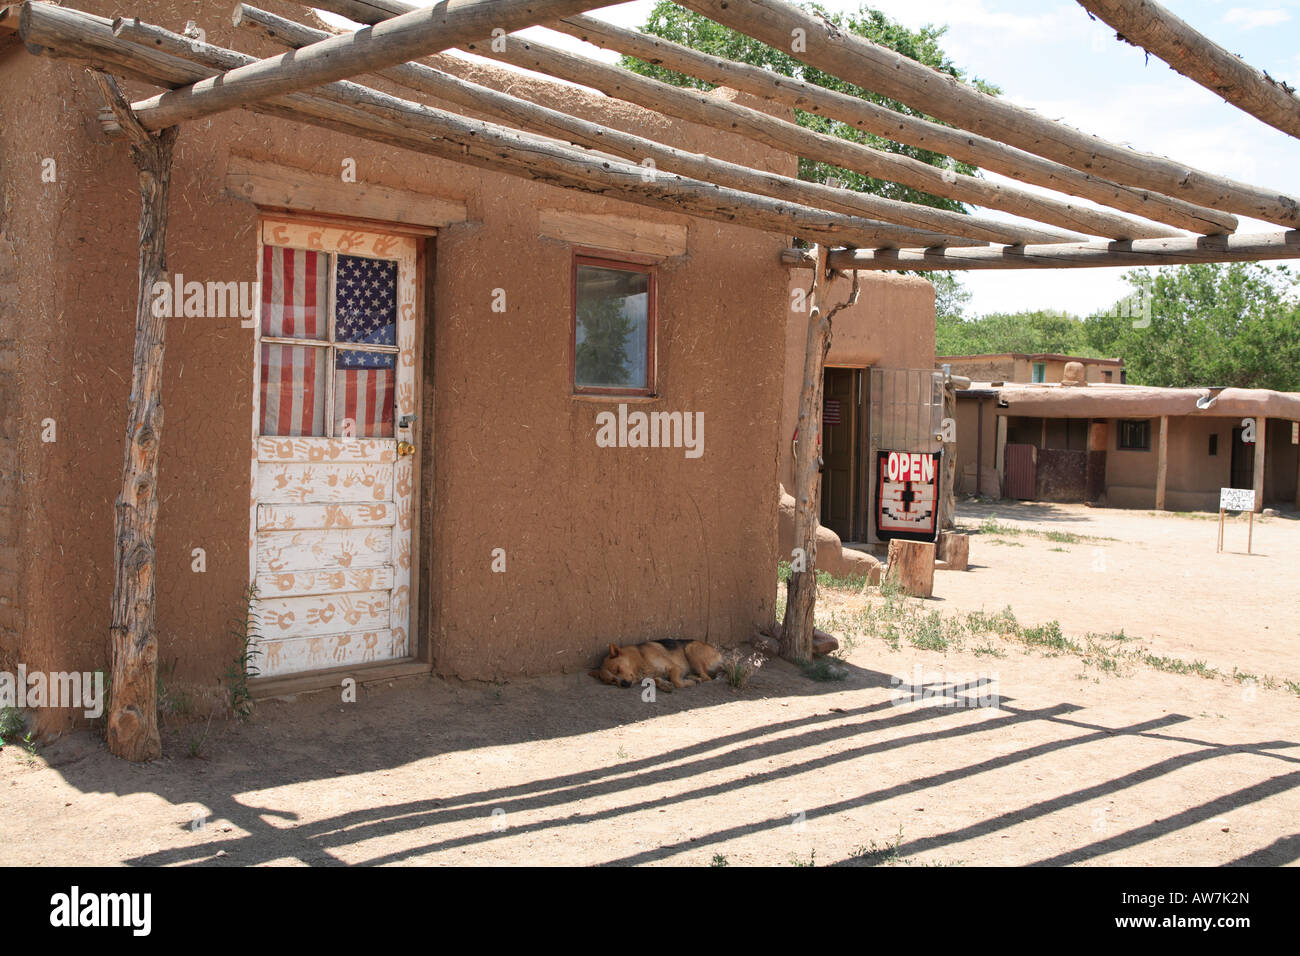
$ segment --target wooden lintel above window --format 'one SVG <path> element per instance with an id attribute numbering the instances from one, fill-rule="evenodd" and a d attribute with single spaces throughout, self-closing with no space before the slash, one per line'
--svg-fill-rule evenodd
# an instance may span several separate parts
<path id="1" fill-rule="evenodd" d="M 538 216 L 538 231 L 541 236 L 572 243 L 585 247 L 631 254 L 667 257 L 684 255 L 687 247 L 687 230 L 685 226 L 651 222 L 619 215 L 582 213 L 557 209 L 540 209 Z"/>
<path id="2" fill-rule="evenodd" d="M 226 188 L 229 193 L 263 207 L 408 225 L 422 229 L 435 229 L 466 220 L 468 215 L 465 203 L 428 194 L 359 181 L 346 183 L 339 177 L 324 176 L 288 166 L 231 155 L 227 167 Z"/>

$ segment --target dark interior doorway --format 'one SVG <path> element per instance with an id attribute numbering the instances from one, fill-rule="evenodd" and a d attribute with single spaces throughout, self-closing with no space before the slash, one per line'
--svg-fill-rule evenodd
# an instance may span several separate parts
<path id="1" fill-rule="evenodd" d="M 865 533 L 865 502 L 860 480 L 863 464 L 862 445 L 865 423 L 861 394 L 863 373 L 861 369 L 829 367 L 825 369 L 823 416 L 823 461 L 820 523 L 833 531 L 844 541 L 858 540 L 858 536 Z"/>
<path id="2" fill-rule="evenodd" d="M 1230 487 L 1244 489 L 1252 489 L 1254 485 L 1254 465 L 1255 445 L 1242 441 L 1243 427 L 1235 427 L 1232 432 L 1232 441 Z"/>

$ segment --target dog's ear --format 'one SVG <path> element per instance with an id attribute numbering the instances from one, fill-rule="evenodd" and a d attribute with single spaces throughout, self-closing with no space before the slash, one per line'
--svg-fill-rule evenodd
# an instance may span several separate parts
<path id="1" fill-rule="evenodd" d="M 610 657 L 618 657 L 620 652 L 618 647 L 612 644 L 608 644 L 609 654 Z"/>

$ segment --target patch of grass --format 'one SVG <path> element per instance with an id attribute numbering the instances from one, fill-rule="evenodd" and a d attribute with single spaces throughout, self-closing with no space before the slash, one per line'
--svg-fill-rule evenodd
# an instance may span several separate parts
<path id="1" fill-rule="evenodd" d="M 1011 541 L 999 538 L 993 538 L 988 542 L 989 544 L 1007 546 L 1024 547 L 1023 543 L 1016 541 Z"/>
<path id="2" fill-rule="evenodd" d="M 1078 544 L 1087 541 L 1108 541 L 1117 539 L 1101 536 L 1088 535 L 1056 530 L 1043 530 L 999 522 L 996 515 L 986 517 L 977 527 L 964 526 L 966 530 L 973 530 L 982 535 L 1000 535 L 1006 537 L 1027 536 L 1040 538 L 1058 543 Z M 994 541 L 992 543 L 1008 543 Z"/>
<path id="3" fill-rule="evenodd" d="M 815 849 L 810 852 L 808 860 L 804 861 L 792 853 L 790 857 L 790 862 L 792 866 L 801 867 L 815 867 Z"/>
<path id="4" fill-rule="evenodd" d="M 1059 622 L 1053 620 L 1042 625 L 1020 629 L 1020 638 L 1024 643 L 1032 647 L 1045 647 L 1054 654 L 1069 653 L 1082 654 L 1084 650 L 1081 646 L 1063 635 Z"/>
<path id="5" fill-rule="evenodd" d="M 260 638 L 260 618 L 254 608 L 257 593 L 255 585 L 250 585 L 243 596 L 243 612 L 241 617 L 232 620 L 230 634 L 237 641 L 238 653 L 227 670 L 226 679 L 231 710 L 241 721 L 251 716 L 253 705 L 248 687 L 248 681 L 258 676 L 259 672 L 254 659 L 263 652 L 254 645 Z"/>
<path id="6" fill-rule="evenodd" d="M 838 664 L 830 657 L 819 657 L 812 661 L 799 660 L 794 662 L 799 666 L 805 677 L 818 682 L 827 682 L 845 680 L 848 675 L 848 670 Z"/>
<path id="7" fill-rule="evenodd" d="M 902 861 L 900 850 L 904 837 L 903 827 L 900 823 L 897 834 L 892 840 L 882 844 L 877 844 L 874 840 L 865 845 L 861 845 L 853 850 L 850 855 L 871 865 L 879 865 L 890 866 L 899 865 Z"/>
<path id="8" fill-rule="evenodd" d="M 1300 682 L 1293 681 L 1286 678 L 1283 682 L 1286 687 L 1289 691 L 1297 696 L 1300 696 Z"/>
<path id="9" fill-rule="evenodd" d="M 1007 656 L 1005 651 L 995 647 L 987 642 L 983 645 L 972 649 L 974 654 L 978 656 L 989 656 L 1000 659 Z"/>
<path id="10" fill-rule="evenodd" d="M 8 742 L 19 739 L 26 725 L 25 717 L 17 707 L 5 707 L 0 710 L 0 748 Z"/>
<path id="11" fill-rule="evenodd" d="M 726 856 L 721 854 L 715 854 L 712 859 L 709 865 L 711 867 L 726 867 L 730 865 Z"/>
<path id="12" fill-rule="evenodd" d="M 754 655 L 737 655 L 724 662 L 722 672 L 729 686 L 735 689 L 744 689 L 761 664 Z"/>
<path id="13" fill-rule="evenodd" d="M 818 586 L 839 590 L 861 590 L 866 583 L 866 578 L 862 576 L 835 576 L 823 570 L 817 570 L 816 575 Z M 782 561 L 778 563 L 777 576 L 779 584 L 788 584 L 792 575 L 792 566 L 790 562 Z"/>

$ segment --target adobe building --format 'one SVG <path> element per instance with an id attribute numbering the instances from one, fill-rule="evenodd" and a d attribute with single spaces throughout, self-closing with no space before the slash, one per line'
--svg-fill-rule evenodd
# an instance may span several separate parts
<path id="1" fill-rule="evenodd" d="M 480 169 L 236 110 L 182 128 L 174 157 L 167 268 L 182 284 L 167 329 L 156 580 L 159 673 L 167 687 L 215 688 L 239 652 L 231 622 L 245 615 L 248 588 L 257 587 L 261 693 L 334 684 L 344 671 L 362 678 L 431 672 L 479 680 L 584 668 L 605 645 L 669 636 L 732 643 L 774 623 L 779 458 L 790 316 L 790 272 L 779 263 L 790 237 L 673 214 Z M 14 35 L 0 31 L 0 171 L 0 313 L 3 317 L 4 478 L 0 669 L 107 670 L 115 499 L 120 489 L 137 291 L 137 175 L 127 149 L 97 128 L 102 96 L 83 66 L 28 54 Z M 510 69 L 448 59 L 462 77 L 658 141 L 794 176 L 793 155 Z M 863 368 L 879 360 L 921 366 L 933 334 L 922 282 L 879 278 L 863 298 L 871 315 L 891 314 L 899 351 L 841 335 L 838 360 Z M 691 447 L 602 446 L 597 435 L 623 405 L 627 415 L 658 412 L 701 423 Z M 590 362 L 579 327 L 611 302 L 632 324 L 626 364 L 616 375 Z M 235 46 L 228 4 L 163 1 L 137 5 L 137 12 L 174 31 L 197 19 L 215 44 Z M 385 287 L 370 304 L 346 291 L 352 282 Z M 241 33 L 237 43 L 264 57 L 280 48 Z M 253 314 L 239 315 L 226 290 L 244 290 Z M 86 0 L 88 10 L 111 18 L 118 6 Z M 127 83 L 128 99 L 154 88 Z"/>
<path id="2" fill-rule="evenodd" d="M 1123 360 L 1072 356 L 1050 353 L 993 353 L 976 355 L 940 356 L 935 359 L 936 368 L 950 365 L 952 374 L 966 377 L 974 381 L 1001 383 L 1036 383 L 1061 381 L 1067 363 L 1076 362 L 1083 366 L 1087 383 L 1125 384 L 1126 378 Z"/>
<path id="3" fill-rule="evenodd" d="M 1300 509 L 1300 394 L 1259 389 L 1161 388 L 1114 384 L 975 384 L 957 392 L 958 493 L 1041 501 L 1089 502 L 1109 507 L 1217 511 L 1221 488 L 1253 489 L 1256 508 Z"/>

